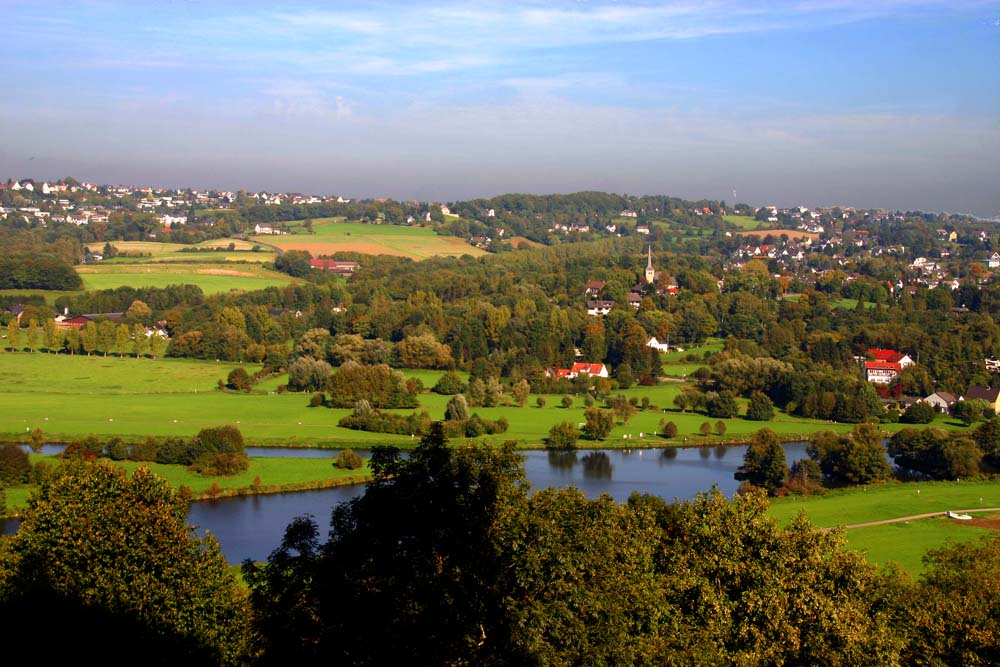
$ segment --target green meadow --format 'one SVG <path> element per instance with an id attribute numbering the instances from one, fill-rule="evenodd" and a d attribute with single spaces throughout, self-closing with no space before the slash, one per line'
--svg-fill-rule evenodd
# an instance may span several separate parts
<path id="1" fill-rule="evenodd" d="M 762 223 L 754 218 L 749 216 L 735 215 L 724 215 L 723 220 L 736 226 L 742 230 L 756 230 Z"/>
<path id="2" fill-rule="evenodd" d="M 178 262 L 163 263 L 95 264 L 76 268 L 88 290 L 114 289 L 120 287 L 165 287 L 169 285 L 188 284 L 198 285 L 206 294 L 226 293 L 233 290 L 252 291 L 274 286 L 285 286 L 296 281 L 289 276 L 251 263 L 222 265 L 196 262 L 184 263 Z"/>
<path id="3" fill-rule="evenodd" d="M 337 422 L 349 409 L 308 408 L 309 395 L 278 391 L 287 378 L 276 377 L 265 380 L 247 395 L 221 391 L 216 385 L 240 364 L 176 359 L 51 355 L 46 353 L 2 352 L 0 358 L 0 436 L 13 441 L 37 427 L 53 440 L 66 441 L 90 434 L 138 439 L 151 435 L 189 436 L 206 427 L 226 423 L 238 424 L 250 444 L 306 446 L 363 446 L 384 442 L 405 446 L 414 442 L 410 437 L 371 433 L 337 427 Z M 622 447 L 707 444 L 744 440 L 764 425 L 791 441 L 821 430 L 848 432 L 852 426 L 800 418 L 779 412 L 771 423 L 754 422 L 739 418 L 716 420 L 699 413 L 682 413 L 673 408 L 673 399 L 684 386 L 682 382 L 668 382 L 649 387 L 635 386 L 621 393 L 640 402 L 646 398 L 651 408 L 635 413 L 627 423 L 617 423 L 606 441 L 592 444 L 604 447 Z M 493 439 L 512 439 L 527 447 L 540 447 L 553 424 L 565 421 L 578 425 L 584 423 L 584 396 L 572 396 L 572 407 L 562 408 L 560 395 L 543 395 L 544 407 L 538 407 L 536 395 L 531 395 L 523 408 L 513 403 L 499 407 L 473 409 L 486 419 L 508 418 L 509 430 Z M 403 370 L 406 376 L 419 378 L 426 387 L 417 410 L 425 410 L 435 419 L 443 418 L 449 397 L 429 392 L 441 371 Z M 665 418 L 678 426 L 678 436 L 670 442 L 654 435 Z M 699 435 L 704 422 L 712 424 L 713 436 Z M 721 437 L 713 431 L 718 420 L 726 426 Z M 934 425 L 946 428 L 962 428 L 941 420 Z M 248 363 L 244 368 L 251 374 L 260 367 Z M 899 429 L 900 425 L 886 425 L 887 430 Z"/>
<path id="4" fill-rule="evenodd" d="M 778 498 L 772 501 L 769 513 L 784 525 L 801 511 L 816 525 L 824 527 L 843 526 L 951 510 L 1000 507 L 1000 480 L 976 481 L 891 483 L 831 491 L 822 496 Z M 909 572 L 916 573 L 923 569 L 922 558 L 929 549 L 941 547 L 951 541 L 967 541 L 993 532 L 940 516 L 877 526 L 851 528 L 846 531 L 847 546 L 865 552 L 872 563 L 896 562 Z"/>

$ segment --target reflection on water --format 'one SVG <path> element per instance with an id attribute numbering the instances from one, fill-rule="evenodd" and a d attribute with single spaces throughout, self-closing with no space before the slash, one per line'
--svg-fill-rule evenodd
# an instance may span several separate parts
<path id="1" fill-rule="evenodd" d="M 713 447 L 596 451 L 581 452 L 534 451 L 524 452 L 526 476 L 535 490 L 553 487 L 577 486 L 590 499 L 606 493 L 622 503 L 634 492 L 654 494 L 667 500 L 686 499 L 716 486 L 729 496 L 737 490 L 734 472 L 741 465 L 746 448 L 742 446 Z M 193 503 L 188 518 L 190 523 L 210 532 L 218 539 L 229 562 L 236 564 L 247 558 L 263 560 L 280 544 L 285 528 L 293 518 L 303 515 L 313 516 L 325 537 L 332 507 L 362 494 L 365 488 L 361 485 L 323 490 L 226 499 Z M 255 449 L 252 455 L 319 456 L 336 456 L 338 450 Z M 789 464 L 806 456 L 805 443 L 792 443 L 784 446 Z M 0 532 L 14 532 L 17 522 L 0 520 Z"/>
<path id="2" fill-rule="evenodd" d="M 611 479 L 613 470 L 613 466 L 609 457 L 605 452 L 599 451 L 586 454 L 582 459 L 584 478 L 591 480 L 596 480 Z M 622 458 L 627 457 L 629 454 L 622 452 Z"/>
<path id="3" fill-rule="evenodd" d="M 567 471 L 572 469 L 578 462 L 578 456 L 576 451 L 559 451 L 553 450 L 547 452 L 548 463 L 553 469 Z"/>

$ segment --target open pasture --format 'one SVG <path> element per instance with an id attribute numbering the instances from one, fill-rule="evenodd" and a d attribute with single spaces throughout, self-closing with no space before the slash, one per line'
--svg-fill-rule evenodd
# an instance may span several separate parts
<path id="1" fill-rule="evenodd" d="M 209 240 L 193 245 L 144 241 L 123 241 L 111 242 L 120 252 L 130 254 L 143 254 L 149 256 L 131 257 L 118 257 L 102 260 L 100 265 L 173 262 L 186 263 L 216 263 L 235 262 L 258 263 L 273 262 L 277 254 L 273 250 L 250 241 L 239 239 L 222 238 Z M 93 243 L 86 246 L 92 252 L 103 252 L 104 243 Z M 255 245 L 259 249 L 253 252 Z M 231 244 L 233 249 L 229 250 Z"/>
<path id="2" fill-rule="evenodd" d="M 735 215 L 724 215 L 722 219 L 736 226 L 742 230 L 755 230 L 762 223 L 754 218 L 749 216 Z"/>
<path id="3" fill-rule="evenodd" d="M 287 275 L 252 264 L 222 266 L 210 264 L 176 262 L 160 264 L 101 264 L 82 266 L 77 268 L 87 290 L 112 289 L 124 286 L 137 287 L 162 287 L 179 284 L 193 284 L 198 286 L 207 294 L 225 293 L 234 290 L 257 290 L 272 286 L 283 286 L 296 281 Z"/>
<path id="4" fill-rule="evenodd" d="M 306 250 L 314 256 L 329 255 L 339 252 L 353 252 L 376 255 L 381 254 L 407 257 L 417 260 L 438 256 L 483 256 L 486 252 L 468 244 L 461 238 L 438 235 L 430 228 L 356 223 L 352 222 L 314 221 L 314 234 L 296 234 L 253 237 L 253 240 L 270 244 L 285 250 Z"/>

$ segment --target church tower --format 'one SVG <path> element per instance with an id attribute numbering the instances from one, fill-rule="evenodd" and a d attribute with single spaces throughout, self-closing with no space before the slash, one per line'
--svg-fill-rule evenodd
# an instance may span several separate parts
<path id="1" fill-rule="evenodd" d="M 644 275 L 646 283 L 649 284 L 653 284 L 655 280 L 656 276 L 656 272 L 653 267 L 652 260 L 652 255 L 651 244 L 649 247 L 648 260 Z"/>

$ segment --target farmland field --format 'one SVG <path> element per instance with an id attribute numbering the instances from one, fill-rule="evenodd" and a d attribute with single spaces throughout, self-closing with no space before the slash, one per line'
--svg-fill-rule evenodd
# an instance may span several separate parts
<path id="1" fill-rule="evenodd" d="M 762 223 L 754 218 L 749 216 L 733 215 L 725 215 L 722 219 L 738 227 L 743 230 L 755 230 Z"/>
<path id="2" fill-rule="evenodd" d="M 149 257 L 118 257 L 102 260 L 101 265 L 116 264 L 176 262 L 183 263 L 213 263 L 236 262 L 258 263 L 273 262 L 276 256 L 275 252 L 250 241 L 224 238 L 210 240 L 192 245 L 143 241 L 117 241 L 112 243 L 121 253 L 148 253 Z M 103 252 L 104 243 L 93 243 L 86 246 L 91 252 Z M 231 244 L 234 250 L 227 250 Z M 252 250 L 255 246 L 259 247 L 257 251 Z"/>
<path id="3" fill-rule="evenodd" d="M 199 286 L 207 294 L 223 293 L 233 290 L 257 290 L 272 286 L 283 286 L 296 281 L 285 274 L 265 269 L 254 264 L 237 265 L 233 264 L 223 266 L 196 263 L 184 264 L 178 262 L 161 264 L 99 264 L 76 267 L 87 290 L 111 289 L 123 286 L 138 287 L 162 287 L 179 284 L 191 284 Z"/>
<path id="4" fill-rule="evenodd" d="M 305 235 L 301 234 L 264 236 L 253 237 L 253 240 L 270 244 L 285 250 L 307 250 L 314 256 L 329 255 L 339 252 L 353 252 L 376 255 L 380 254 L 400 256 L 420 260 L 435 256 L 482 256 L 487 252 L 467 244 L 461 237 L 439 236 L 429 228 L 325 221 L 316 220 L 314 224 L 314 234 Z"/>

